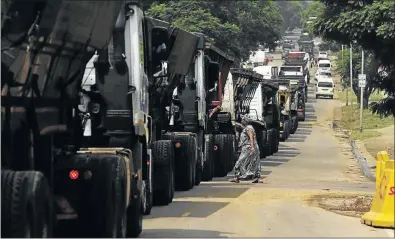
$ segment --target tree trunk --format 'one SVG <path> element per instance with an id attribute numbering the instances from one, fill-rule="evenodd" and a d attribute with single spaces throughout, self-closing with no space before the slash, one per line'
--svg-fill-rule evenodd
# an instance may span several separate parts
<path id="1" fill-rule="evenodd" d="M 368 108 L 369 102 L 369 98 L 371 94 L 373 89 L 372 88 L 368 83 L 364 89 L 363 102 L 363 106 L 366 110 Z M 361 88 L 358 87 L 358 82 L 356 85 L 354 82 L 353 87 L 353 91 L 357 98 L 357 103 L 360 104 L 361 102 L 360 96 L 361 92 Z"/>

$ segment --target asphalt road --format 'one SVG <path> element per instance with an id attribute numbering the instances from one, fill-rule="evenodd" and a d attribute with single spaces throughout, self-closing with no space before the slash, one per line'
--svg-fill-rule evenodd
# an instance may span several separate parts
<path id="1" fill-rule="evenodd" d="M 354 159 L 344 153 L 341 144 L 337 141 L 328 125 L 333 118 L 334 109 L 340 103 L 335 100 L 325 99 L 315 99 L 313 90 L 309 90 L 309 100 L 307 104 L 307 120 L 301 123 L 296 133 L 285 142 L 280 144 L 280 151 L 273 156 L 261 160 L 264 184 L 255 184 L 244 182 L 237 184 L 228 182 L 226 178 L 216 178 L 210 182 L 205 182 L 191 190 L 187 192 L 177 192 L 173 203 L 168 206 L 153 208 L 151 215 L 145 217 L 142 237 L 292 237 L 393 237 L 393 231 L 376 229 L 361 224 L 359 218 L 343 216 L 308 204 L 309 198 L 330 192 L 334 194 L 343 194 L 348 193 L 361 194 L 374 191 L 374 184 L 366 180 L 358 173 L 350 173 L 349 168 L 351 164 L 355 164 Z M 272 64 L 281 64 L 276 59 Z"/>

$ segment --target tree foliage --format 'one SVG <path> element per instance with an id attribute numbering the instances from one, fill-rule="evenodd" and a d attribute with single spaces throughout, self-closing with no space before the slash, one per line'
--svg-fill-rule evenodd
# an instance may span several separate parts
<path id="1" fill-rule="evenodd" d="M 207 0 L 190 0 L 188 1 L 154 1 L 145 5 L 147 15 L 170 23 L 174 26 L 180 27 L 188 31 L 195 32 L 201 32 L 208 36 L 218 47 L 239 59 L 248 57 L 251 50 L 256 50 L 260 44 L 272 48 L 280 37 L 280 28 L 283 21 L 278 8 L 272 1 L 259 0 L 251 1 L 235 1 L 219 0 L 215 1 Z"/>
<path id="2" fill-rule="evenodd" d="M 356 0 L 342 1 L 326 0 L 321 0 L 325 7 L 324 12 L 314 25 L 314 33 L 328 39 L 338 41 L 339 43 L 348 45 L 352 42 L 369 51 L 371 51 L 378 65 L 382 65 L 385 70 L 385 74 L 378 74 L 376 70 L 376 76 L 371 79 L 372 87 L 386 91 L 388 97 L 378 104 L 373 105 L 373 112 L 386 116 L 392 114 L 395 118 L 395 58 L 394 54 L 395 50 L 395 1 L 369 0 L 362 1 Z"/>
<path id="3" fill-rule="evenodd" d="M 301 28 L 302 26 L 302 13 L 308 6 L 309 5 L 305 2 L 296 0 L 294 1 L 276 1 L 276 3 L 280 10 L 280 13 L 284 20 L 283 23 L 281 27 L 281 32 L 283 35 L 286 30 L 291 31 L 296 28 Z"/>
<path id="4" fill-rule="evenodd" d="M 314 1 L 310 4 L 307 7 L 302 13 L 301 18 L 303 29 L 311 34 L 313 34 L 314 30 L 313 26 L 315 25 L 308 22 L 310 17 L 315 17 L 319 18 L 324 12 L 325 8 L 325 6 L 322 2 L 315 0 L 317 1 Z"/>
<path id="5" fill-rule="evenodd" d="M 377 75 L 378 61 L 374 57 L 373 53 L 365 51 L 364 54 L 364 69 L 363 73 L 366 74 L 367 82 L 366 86 L 364 90 L 364 96 L 363 103 L 365 108 L 369 107 L 368 106 L 368 101 L 371 94 L 375 91 L 374 83 L 377 79 L 378 73 Z M 341 50 L 337 52 L 337 57 L 335 61 L 336 68 L 336 72 L 341 76 L 342 80 L 342 84 L 345 88 L 350 86 L 350 51 L 348 47 L 342 51 Z M 357 98 L 358 102 L 360 102 L 360 89 L 358 86 L 358 74 L 362 74 L 362 60 L 361 62 L 362 54 L 362 50 L 359 46 L 353 49 L 352 54 L 352 62 L 353 82 L 352 89 Z"/>

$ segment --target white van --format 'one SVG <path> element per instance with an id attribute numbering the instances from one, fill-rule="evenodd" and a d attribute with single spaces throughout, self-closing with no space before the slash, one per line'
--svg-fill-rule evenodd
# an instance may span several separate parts
<path id="1" fill-rule="evenodd" d="M 332 78 L 331 77 L 328 77 L 324 78 L 320 78 L 316 86 L 316 98 L 318 98 L 324 96 L 333 99 L 334 92 L 334 88 L 335 86 Z"/>
<path id="2" fill-rule="evenodd" d="M 328 56 L 327 52 L 319 52 L 319 53 L 318 57 L 321 58 L 328 58 Z"/>
<path id="3" fill-rule="evenodd" d="M 330 60 L 321 60 L 319 61 L 318 62 L 318 69 L 321 70 L 330 71 L 332 66 Z"/>

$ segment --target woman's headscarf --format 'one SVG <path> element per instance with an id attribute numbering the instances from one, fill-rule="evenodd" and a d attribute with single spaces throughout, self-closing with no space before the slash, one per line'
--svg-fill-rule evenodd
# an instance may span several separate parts
<path id="1" fill-rule="evenodd" d="M 241 118 L 241 122 L 243 125 L 247 125 L 253 120 L 248 116 L 250 115 L 242 115 Z"/>

